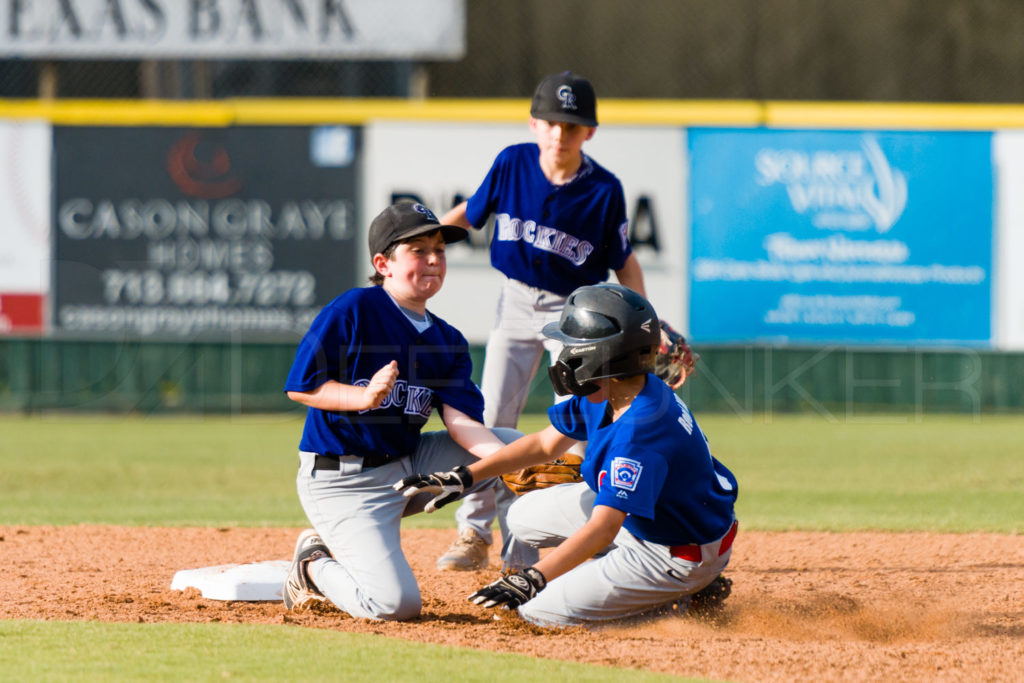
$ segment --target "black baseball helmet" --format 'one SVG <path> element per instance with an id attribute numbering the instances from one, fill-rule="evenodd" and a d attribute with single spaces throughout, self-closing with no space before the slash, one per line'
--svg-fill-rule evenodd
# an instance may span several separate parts
<path id="1" fill-rule="evenodd" d="M 661 342 L 659 319 L 652 305 L 641 295 L 623 286 L 615 284 L 600 284 L 578 288 L 567 298 L 559 322 L 547 324 L 543 329 L 544 335 L 564 345 L 556 362 L 548 370 L 553 387 L 558 394 L 587 396 L 599 388 L 592 380 L 633 376 L 651 371 Z"/>

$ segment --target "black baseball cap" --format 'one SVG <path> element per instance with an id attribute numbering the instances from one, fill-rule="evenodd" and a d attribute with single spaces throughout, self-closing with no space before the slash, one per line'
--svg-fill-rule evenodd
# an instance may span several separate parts
<path id="1" fill-rule="evenodd" d="M 411 202 L 399 202 L 385 209 L 373 219 L 369 231 L 368 243 L 371 258 L 378 253 L 383 253 L 388 247 L 397 242 L 420 235 L 440 230 L 445 243 L 457 242 L 467 238 L 469 232 L 460 226 L 442 225 L 432 211 L 422 204 Z"/>
<path id="2" fill-rule="evenodd" d="M 530 113 L 533 118 L 547 121 L 572 123 L 593 127 L 598 125 L 596 114 L 596 97 L 593 87 L 588 80 L 569 71 L 564 71 L 544 78 L 537 87 L 533 96 Z"/>

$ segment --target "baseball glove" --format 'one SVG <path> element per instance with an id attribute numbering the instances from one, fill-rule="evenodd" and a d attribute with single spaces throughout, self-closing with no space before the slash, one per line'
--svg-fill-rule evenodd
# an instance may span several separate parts
<path id="1" fill-rule="evenodd" d="M 655 360 L 655 374 L 665 381 L 671 388 L 676 389 L 682 386 L 688 377 L 696 372 L 696 363 L 700 358 L 699 354 L 694 353 L 683 335 L 678 332 L 665 321 L 660 319 L 661 335 L 661 344 Z"/>
<path id="2" fill-rule="evenodd" d="M 567 453 L 552 462 L 534 466 L 502 475 L 502 479 L 516 495 L 522 495 L 531 491 L 561 484 L 578 482 L 582 481 L 580 466 L 582 462 L 582 457 L 571 453 Z"/>

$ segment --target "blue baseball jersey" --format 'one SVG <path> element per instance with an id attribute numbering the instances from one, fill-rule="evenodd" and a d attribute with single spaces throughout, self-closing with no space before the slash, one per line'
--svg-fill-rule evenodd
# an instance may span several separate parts
<path id="1" fill-rule="evenodd" d="M 551 424 L 560 432 L 575 439 L 588 441 L 581 472 L 586 483 L 597 492 L 595 505 L 604 505 L 627 513 L 624 527 L 638 538 L 663 545 L 706 544 L 723 536 L 733 521 L 738 488 L 735 476 L 710 453 L 705 437 L 686 405 L 662 380 L 650 373 L 644 388 L 621 417 L 612 423 L 610 405 L 606 402 L 595 404 L 583 397 L 573 397 L 548 409 Z"/>
<path id="2" fill-rule="evenodd" d="M 491 264 L 508 277 L 564 296 L 581 286 L 596 284 L 606 280 L 610 270 L 620 270 L 631 252 L 624 194 L 619 179 L 584 154 L 582 167 L 574 179 L 563 185 L 551 184 L 540 167 L 538 144 L 527 143 L 508 147 L 500 152 L 482 183 L 467 203 L 467 218 L 473 226 L 482 227 L 491 213 L 495 214 L 495 232 L 491 242 Z"/>
<path id="3" fill-rule="evenodd" d="M 377 409 L 363 411 L 334 412 L 312 408 L 308 410 L 300 446 L 300 450 L 329 455 L 381 455 L 397 458 L 412 454 L 417 448 L 421 430 L 434 408 L 444 403 L 482 422 L 483 397 L 471 378 L 472 364 L 466 340 L 458 330 L 431 313 L 432 325 L 422 332 L 418 331 L 381 286 L 352 289 L 336 298 L 320 312 L 300 343 L 285 385 L 285 391 L 311 391 L 329 380 L 356 386 L 367 386 L 375 373 L 393 360 L 397 361 L 399 374 L 391 393 Z"/>

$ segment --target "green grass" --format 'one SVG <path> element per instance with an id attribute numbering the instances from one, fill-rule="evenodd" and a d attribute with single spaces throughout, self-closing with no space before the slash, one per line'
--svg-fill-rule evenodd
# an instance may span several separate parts
<path id="1" fill-rule="evenodd" d="M 1017 533 L 1024 531 L 1024 460 L 1019 449 L 1024 439 L 1024 416 L 929 416 L 918 422 L 911 416 L 881 416 L 838 424 L 810 416 L 774 416 L 745 422 L 731 416 L 698 416 L 716 456 L 732 468 L 740 483 L 738 514 L 747 528 L 845 531 L 859 529 L 903 531 L 922 530 L 953 532 L 983 531 Z"/>
<path id="2" fill-rule="evenodd" d="M 0 522 L 28 524 L 104 523 L 130 525 L 302 525 L 304 517 L 294 489 L 300 417 L 263 416 L 259 418 L 74 416 L 0 417 L 0 430 L 4 435 L 0 450 Z"/>
<path id="3" fill-rule="evenodd" d="M 19 621 L 0 621 L 0 677 L 7 681 L 51 680 L 99 681 L 343 680 L 347 682 L 412 681 L 477 681 L 483 683 L 519 683 L 533 680 L 633 682 L 666 681 L 671 677 L 650 673 L 434 645 L 424 645 L 378 636 L 280 626 L 224 624 L 117 624 Z"/>
<path id="4" fill-rule="evenodd" d="M 740 481 L 739 515 L 746 529 L 990 531 L 1012 533 L 1024 532 L 1024 461 L 1019 451 L 1024 435 L 1024 416 L 929 416 L 917 422 L 912 416 L 879 416 L 837 423 L 815 416 L 774 415 L 747 419 L 729 415 L 697 415 L 716 456 L 733 470 Z M 306 523 L 293 486 L 302 419 L 290 416 L 224 417 L 0 416 L 0 524 L 57 524 L 98 523 L 129 525 L 260 526 L 300 526 Z M 419 515 L 405 521 L 408 526 L 446 527 L 453 525 L 451 506 L 434 515 Z M 547 424 L 542 415 L 525 416 L 520 428 L 531 432 Z"/>
<path id="5" fill-rule="evenodd" d="M 1024 435 L 1024 416 L 928 416 L 919 421 L 912 416 L 878 416 L 836 423 L 817 416 L 774 415 L 752 418 L 711 414 L 698 417 L 716 456 L 735 472 L 740 482 L 739 516 L 747 529 L 988 531 L 1010 533 L 1024 532 L 1024 460 L 1019 452 Z M 96 523 L 131 525 L 255 526 L 300 526 L 306 523 L 294 489 L 297 444 L 302 425 L 298 416 L 250 417 L 0 416 L 0 524 L 59 524 Z M 409 527 L 447 527 L 453 524 L 451 505 L 435 515 L 418 515 L 405 521 Z M 542 415 L 525 416 L 520 428 L 532 432 L 547 424 Z"/>

